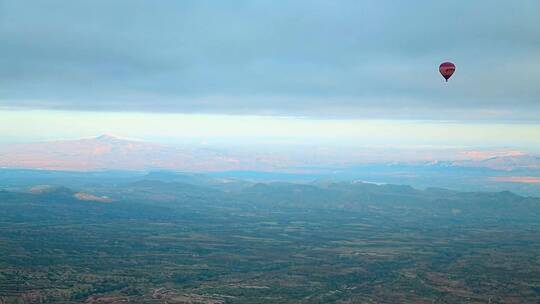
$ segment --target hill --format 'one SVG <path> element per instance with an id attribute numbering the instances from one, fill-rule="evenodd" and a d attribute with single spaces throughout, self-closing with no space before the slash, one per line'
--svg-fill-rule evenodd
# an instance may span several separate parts
<path id="1" fill-rule="evenodd" d="M 195 186 L 184 177 L 158 174 L 116 184 L 93 184 L 71 189 L 59 186 L 21 188 L 17 191 L 0 191 L 0 303 L 164 303 L 322 303 L 499 303 L 536 303 L 540 298 L 540 246 L 540 199 L 520 196 L 509 192 L 460 192 L 437 188 L 421 190 L 401 185 L 379 185 L 355 182 L 331 182 L 318 185 L 283 183 L 245 183 L 241 188 L 225 189 L 204 184 L 199 176 Z M 97 200 L 81 200 L 79 193 L 85 193 L 84 198 L 110 198 L 107 203 Z"/>

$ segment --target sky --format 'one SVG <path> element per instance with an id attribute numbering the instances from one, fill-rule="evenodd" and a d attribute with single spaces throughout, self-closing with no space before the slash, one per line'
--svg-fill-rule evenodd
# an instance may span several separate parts
<path id="1" fill-rule="evenodd" d="M 86 136 L 91 134 L 112 133 L 133 137 L 177 139 L 190 137 L 257 138 L 318 138 L 379 144 L 456 145 L 494 145 L 538 149 L 540 129 L 540 4 L 537 0 L 507 1 L 380 1 L 222 1 L 58 0 L 54 1 L 0 0 L 0 142 Z M 448 59 L 457 64 L 457 71 L 447 84 L 438 73 L 438 65 Z"/>

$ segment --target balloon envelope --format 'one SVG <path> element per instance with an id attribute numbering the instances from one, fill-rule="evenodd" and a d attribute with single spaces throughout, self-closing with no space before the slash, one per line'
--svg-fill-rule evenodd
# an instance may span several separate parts
<path id="1" fill-rule="evenodd" d="M 439 66 L 439 70 L 441 74 L 445 79 L 447 81 L 452 76 L 455 71 L 456 68 L 454 64 L 450 62 L 444 62 Z"/>

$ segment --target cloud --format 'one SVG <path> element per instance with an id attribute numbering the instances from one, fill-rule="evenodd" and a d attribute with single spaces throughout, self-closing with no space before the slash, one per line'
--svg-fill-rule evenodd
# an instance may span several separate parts
<path id="1" fill-rule="evenodd" d="M 52 1 L 0 0 L 0 107 L 74 110 L 293 115 L 324 117 L 495 120 L 537 120 L 540 116 L 540 9 L 539 1 L 298 1 L 290 2 L 262 1 L 100 1 Z M 452 59 L 457 65 L 457 72 L 447 85 L 437 73 L 438 63 Z"/>

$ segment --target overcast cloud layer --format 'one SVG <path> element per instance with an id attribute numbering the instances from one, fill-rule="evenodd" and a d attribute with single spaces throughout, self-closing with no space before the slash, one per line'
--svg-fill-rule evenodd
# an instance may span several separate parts
<path id="1" fill-rule="evenodd" d="M 540 1 L 432 1 L 138 1 L 134 0 L 48 1 L 0 0 L 0 107 L 108 111 L 133 111 L 262 114 L 326 117 L 435 119 L 540 121 Z M 450 59 L 458 65 L 455 76 L 446 85 L 438 73 L 438 64 Z"/>

